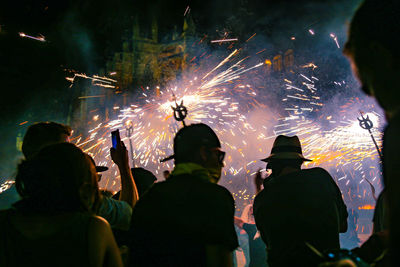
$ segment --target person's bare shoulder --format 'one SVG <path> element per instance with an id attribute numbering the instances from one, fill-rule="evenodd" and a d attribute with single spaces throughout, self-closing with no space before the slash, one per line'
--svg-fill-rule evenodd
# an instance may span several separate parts
<path id="1" fill-rule="evenodd" d="M 89 255 L 90 261 L 93 266 L 102 266 L 119 267 L 123 266 L 121 257 L 110 226 L 108 222 L 104 218 L 97 216 L 92 215 L 90 219 L 89 238 Z"/>
<path id="2" fill-rule="evenodd" d="M 94 227 L 100 230 L 101 229 L 105 229 L 110 227 L 110 225 L 107 221 L 107 220 L 102 217 L 95 215 L 91 215 L 90 217 L 91 223 L 91 227 Z"/>
<path id="3" fill-rule="evenodd" d="M 109 239 L 108 236 L 111 232 L 111 228 L 109 222 L 108 224 L 107 220 L 99 216 L 93 215 L 91 215 L 89 219 L 90 220 L 89 225 L 89 230 L 88 228 L 89 234 L 89 242 L 95 246 L 95 247 L 99 248 L 99 242 L 104 242 L 104 241 Z"/>

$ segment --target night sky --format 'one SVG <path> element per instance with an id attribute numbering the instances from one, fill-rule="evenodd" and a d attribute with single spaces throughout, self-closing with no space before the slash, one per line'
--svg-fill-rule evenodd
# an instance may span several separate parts
<path id="1" fill-rule="evenodd" d="M 133 18 L 138 17 L 141 25 L 148 28 L 154 16 L 159 22 L 159 38 L 170 33 L 174 26 L 182 27 L 185 9 L 189 6 L 191 16 L 196 26 L 196 34 L 200 37 L 206 35 L 217 38 L 221 31 L 228 30 L 232 37 L 236 37 L 242 42 L 254 33 L 272 42 L 279 42 L 280 36 L 295 35 L 305 31 L 310 27 L 322 29 L 334 24 L 344 28 L 359 1 L 329 1 L 321 0 L 281 1 L 245 0 L 223 1 L 207 0 L 185 1 L 181 0 L 173 1 L 140 1 L 116 0 L 112 1 L 96 0 L 81 1 L 77 0 L 52 1 L 44 0 L 20 0 L 1 4 L 0 11 L 0 86 L 2 94 L 0 102 L 0 117 L 2 158 L 15 154 L 15 142 L 17 134 L 26 130 L 18 125 L 25 121 L 33 122 L 55 119 L 68 108 L 63 100 L 70 93 L 63 69 L 67 68 L 90 74 L 96 74 L 114 52 L 121 50 L 122 41 L 132 34 Z M 46 43 L 19 37 L 19 31 L 34 36 L 44 35 L 46 39 Z M 12 164 L 11 160 L 4 164 Z"/>

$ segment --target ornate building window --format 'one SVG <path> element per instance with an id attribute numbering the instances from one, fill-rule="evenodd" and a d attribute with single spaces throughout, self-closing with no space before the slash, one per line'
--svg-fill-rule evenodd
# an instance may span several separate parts
<path id="1" fill-rule="evenodd" d="M 293 51 L 294 50 L 290 49 L 286 51 L 284 55 L 284 65 L 286 69 L 291 69 L 289 68 L 293 67 L 294 63 L 294 56 Z"/>
<path id="2" fill-rule="evenodd" d="M 280 55 L 276 55 L 273 59 L 273 70 L 276 71 L 282 71 L 282 56 Z"/>

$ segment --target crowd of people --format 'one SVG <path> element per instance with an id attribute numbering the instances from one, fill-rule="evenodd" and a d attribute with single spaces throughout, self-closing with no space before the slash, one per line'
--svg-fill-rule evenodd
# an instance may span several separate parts
<path id="1" fill-rule="evenodd" d="M 121 191 L 114 195 L 100 190 L 98 183 L 107 167 L 97 166 L 93 158 L 69 141 L 71 128 L 55 122 L 42 122 L 31 125 L 24 136 L 22 148 L 24 158 L 17 168 L 14 188 L 19 196 L 17 201 L 0 211 L 0 266 L 233 266 L 235 259 L 233 252 L 239 247 L 238 234 L 247 236 L 247 245 L 241 247 L 246 253 L 246 266 L 369 266 L 398 266 L 400 235 L 400 183 L 399 150 L 400 121 L 397 78 L 400 67 L 398 41 L 394 37 L 400 35 L 400 0 L 365 0 L 355 14 L 350 26 L 349 38 L 344 50 L 362 84 L 364 92 L 375 97 L 387 114 L 388 126 L 384 133 L 383 162 L 384 193 L 379 197 L 374 218 L 374 234 L 361 246 L 349 251 L 340 250 L 339 234 L 347 231 L 348 211 L 339 188 L 328 172 L 321 168 L 302 169 L 303 162 L 312 160 L 304 157 L 299 137 L 281 135 L 276 137 L 269 156 L 263 159 L 271 173 L 265 180 L 259 173 L 255 176 L 256 196 L 253 203 L 247 207 L 240 218 L 235 216 L 235 204 L 232 195 L 225 187 L 218 185 L 224 165 L 225 154 L 218 137 L 210 127 L 201 123 L 188 125 L 180 129 L 174 137 L 173 146 L 174 154 L 167 159 L 174 160 L 174 169 L 163 173 L 166 180 L 159 182 L 151 172 L 142 168 L 130 168 L 127 150 L 122 140 L 109 152 L 120 173 Z"/>

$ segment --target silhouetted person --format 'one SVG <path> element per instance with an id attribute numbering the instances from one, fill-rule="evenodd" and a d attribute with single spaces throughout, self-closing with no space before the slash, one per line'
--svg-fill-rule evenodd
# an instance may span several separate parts
<path id="1" fill-rule="evenodd" d="M 241 218 L 235 217 L 235 224 L 246 232 L 248 236 L 249 244 L 249 262 L 246 262 L 246 266 L 253 267 L 268 267 L 267 260 L 266 247 L 264 242 L 262 240 L 259 232 L 255 224 L 254 216 L 253 211 L 253 205 L 249 203 L 243 210 Z"/>
<path id="2" fill-rule="evenodd" d="M 348 215 L 349 213 L 348 220 L 348 230 L 344 233 L 342 234 L 340 239 L 342 248 L 352 249 L 359 246 L 360 240 L 358 237 L 357 230 L 358 214 L 356 210 L 354 209 L 348 209 Z"/>
<path id="3" fill-rule="evenodd" d="M 106 219 L 110 224 L 112 228 L 115 228 L 125 230 L 129 229 L 132 212 L 132 208 L 138 199 L 137 190 L 133 180 L 129 165 L 128 153 L 123 142 L 119 142 L 117 149 L 111 148 L 110 153 L 112 159 L 118 167 L 121 175 L 121 191 L 122 193 L 119 200 L 115 200 L 110 197 L 100 195 L 100 204 L 96 213 Z M 66 142 L 69 142 L 69 138 L 72 132 L 69 126 L 54 122 L 41 122 L 30 125 L 24 137 L 22 147 L 22 151 L 25 158 L 29 159 L 33 157 L 42 149 L 49 145 Z M 105 171 L 104 167 L 100 166 L 96 166 L 98 171 Z"/>
<path id="4" fill-rule="evenodd" d="M 376 233 L 388 230 L 388 226 L 389 214 L 387 202 L 387 194 L 385 188 L 380 194 L 376 202 L 373 219 L 373 232 Z"/>
<path id="5" fill-rule="evenodd" d="M 268 262 L 271 267 L 279 266 L 314 266 L 317 259 L 306 244 L 307 243 L 321 251 L 339 248 L 339 232 L 347 231 L 347 211 L 340 190 L 327 171 L 321 168 L 301 169 L 303 161 L 311 161 L 303 156 L 300 142 L 297 136 L 289 137 L 280 135 L 275 140 L 271 151 L 271 155 L 263 160 L 268 163 L 266 168 L 272 170 L 272 174 L 264 181 L 264 188 L 256 197 L 254 203 L 254 213 L 256 224 L 267 247 L 268 253 Z"/>
<path id="6" fill-rule="evenodd" d="M 399 97 L 400 87 L 398 83 L 398 79 L 400 72 L 400 67 L 398 63 L 400 59 L 399 41 L 400 27 L 400 22 L 399 18 L 400 10 L 400 1 L 396 0 L 368 0 L 363 2 L 353 17 L 350 27 L 349 37 L 345 47 L 344 52 L 350 59 L 354 72 L 362 84 L 362 90 L 367 94 L 375 97 L 380 105 L 385 111 L 388 122 L 387 128 L 385 129 L 383 147 L 383 173 L 389 213 L 389 231 L 393 260 L 397 262 L 400 254 L 400 164 L 400 142 L 399 138 L 400 134 L 400 104 Z M 394 261 L 393 266 L 399 265 Z"/>
<path id="7" fill-rule="evenodd" d="M 28 159 L 32 157 L 40 151 L 44 147 L 53 144 L 64 142 L 69 142 L 69 138 L 72 132 L 71 128 L 69 126 L 58 123 L 52 122 L 43 122 L 39 123 L 36 123 L 28 127 L 23 140 L 22 147 L 22 152 L 25 158 Z M 18 194 L 14 186 L 7 190 L 9 194 L 0 194 L 0 198 L 1 202 L 6 204 L 1 205 L 0 209 L 6 209 L 11 208 L 12 204 L 20 199 Z M 4 199 L 6 197 L 9 199 Z"/>
<path id="8" fill-rule="evenodd" d="M 157 180 L 157 179 L 153 173 L 148 170 L 145 169 L 140 167 L 136 167 L 131 169 L 137 188 L 139 196 L 140 197 L 148 190 L 150 189 Z"/>
<path id="9" fill-rule="evenodd" d="M 122 261 L 109 224 L 103 218 L 93 215 L 99 195 L 95 166 L 87 155 L 71 143 L 61 143 L 47 146 L 19 165 L 16 180 L 16 188 L 22 199 L 16 203 L 12 209 L 0 211 L 0 266 L 122 266 Z"/>
<path id="10" fill-rule="evenodd" d="M 153 173 L 148 170 L 141 167 L 134 167 L 136 168 L 131 168 L 132 175 L 133 175 L 136 186 L 137 187 L 138 195 L 140 198 L 157 180 L 157 179 Z M 114 200 L 115 199 L 119 199 L 120 195 L 120 191 L 117 192 L 117 193 L 113 195 Z"/>
<path id="11" fill-rule="evenodd" d="M 138 168 L 131 168 L 131 171 L 134 178 L 138 193 L 138 197 L 142 197 L 145 192 L 150 189 L 150 188 L 154 183 L 157 179 L 152 172 L 140 167 L 136 167 Z M 122 246 L 129 246 L 131 238 L 130 233 L 128 230 L 113 229 L 113 232 L 118 245 L 121 247 Z M 112 196 L 115 199 L 119 199 L 121 190 L 119 192 Z M 124 263 L 126 263 L 125 258 L 124 259 Z"/>
<path id="12" fill-rule="evenodd" d="M 220 178 L 225 152 L 221 151 L 221 145 L 217 136 L 211 128 L 204 124 L 193 124 L 179 130 L 174 139 L 174 153 L 175 167 L 168 179 L 165 181 L 154 184 L 140 199 L 134 209 L 132 219 L 133 242 L 131 252 L 133 266 L 232 266 L 232 251 L 238 246 L 238 242 L 233 223 L 234 209 L 234 199 L 227 189 L 216 184 Z"/>

